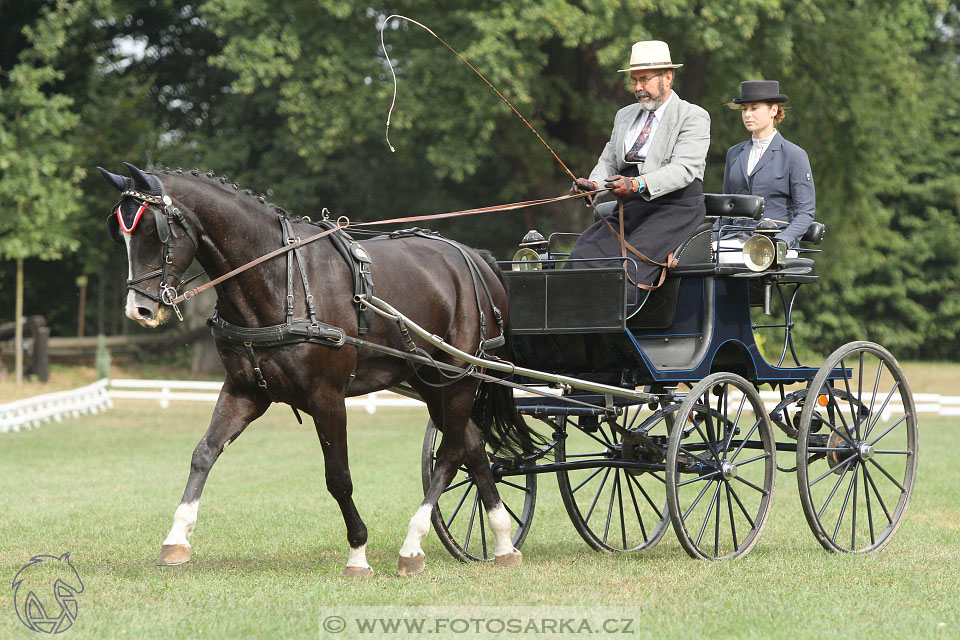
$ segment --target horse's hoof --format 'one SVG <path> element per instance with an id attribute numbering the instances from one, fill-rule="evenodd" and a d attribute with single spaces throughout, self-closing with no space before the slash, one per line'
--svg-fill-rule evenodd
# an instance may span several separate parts
<path id="1" fill-rule="evenodd" d="M 517 550 L 513 550 L 512 552 L 505 554 L 495 556 L 494 563 L 497 566 L 507 567 L 512 566 L 519 566 L 522 562 L 522 554 Z"/>
<path id="2" fill-rule="evenodd" d="M 342 574 L 346 577 L 368 577 L 374 575 L 374 571 L 370 567 L 346 566 Z"/>
<path id="3" fill-rule="evenodd" d="M 175 566 L 184 564 L 190 561 L 191 555 L 191 546 L 183 544 L 176 544 L 174 545 L 163 545 L 158 559 L 156 563 L 159 566 Z"/>
<path id="4" fill-rule="evenodd" d="M 399 556 L 398 565 L 398 574 L 402 576 L 416 575 L 422 572 L 425 567 L 425 554 L 419 554 L 411 557 Z"/>

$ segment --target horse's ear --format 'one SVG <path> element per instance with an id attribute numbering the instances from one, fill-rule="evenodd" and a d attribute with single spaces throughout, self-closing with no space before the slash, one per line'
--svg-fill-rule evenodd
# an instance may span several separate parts
<path id="1" fill-rule="evenodd" d="M 132 164 L 124 162 L 125 165 L 128 169 L 134 181 L 135 187 L 140 191 L 149 193 L 154 191 L 155 188 L 150 179 L 144 172 Z"/>
<path id="2" fill-rule="evenodd" d="M 120 191 L 126 190 L 129 178 L 120 175 L 114 174 L 98 166 L 97 169 L 103 176 L 110 185 Z"/>

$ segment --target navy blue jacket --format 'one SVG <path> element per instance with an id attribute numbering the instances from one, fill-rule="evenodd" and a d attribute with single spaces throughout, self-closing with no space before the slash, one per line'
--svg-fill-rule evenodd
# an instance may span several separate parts
<path id="1" fill-rule="evenodd" d="M 752 175 L 747 176 L 746 169 L 751 147 L 751 140 L 734 145 L 727 152 L 723 181 L 723 194 L 751 194 L 763 197 L 765 202 L 764 216 L 777 222 L 784 229 L 775 237 L 786 242 L 789 247 L 796 247 L 800 239 L 814 219 L 816 205 L 814 184 L 808 156 L 802 148 L 786 140 L 777 132 L 758 162 Z"/>

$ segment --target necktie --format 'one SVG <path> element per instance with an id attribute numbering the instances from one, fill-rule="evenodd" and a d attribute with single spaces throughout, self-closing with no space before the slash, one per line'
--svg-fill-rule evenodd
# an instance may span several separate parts
<path id="1" fill-rule="evenodd" d="M 647 119 L 636 141 L 629 151 L 625 154 L 625 160 L 629 162 L 641 162 L 644 158 L 640 157 L 640 152 L 649 137 L 652 125 L 655 119 L 655 113 L 649 112 Z"/>

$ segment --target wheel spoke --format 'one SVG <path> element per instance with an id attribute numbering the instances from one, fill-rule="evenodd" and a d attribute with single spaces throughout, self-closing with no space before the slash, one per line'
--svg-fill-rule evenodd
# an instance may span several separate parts
<path id="1" fill-rule="evenodd" d="M 845 462 L 848 466 L 843 471 L 824 503 L 821 507 L 817 514 L 817 519 L 821 520 L 824 512 L 834 496 L 849 470 L 849 464 L 854 458 L 850 458 Z"/>
<path id="2" fill-rule="evenodd" d="M 522 519 L 518 517 L 505 501 L 501 500 L 501 502 L 508 513 L 517 524 L 517 525 L 522 526 L 523 524 Z"/>
<path id="3" fill-rule="evenodd" d="M 485 531 L 485 514 L 483 510 L 483 506 L 478 500 L 475 504 L 478 512 L 482 551 L 482 558 L 487 558 L 488 556 L 487 545 Z M 478 499 L 479 497 L 479 489 L 478 491 Z"/>
<path id="4" fill-rule="evenodd" d="M 728 489 L 737 503 L 741 511 L 749 522 L 752 530 L 756 526 L 751 516 L 744 506 L 738 495 L 732 485 L 728 484 Z"/>
<path id="5" fill-rule="evenodd" d="M 889 524 L 893 524 L 893 520 L 873 479 L 866 465 L 863 466 L 864 476 L 869 482 L 876 496 L 887 519 Z"/>
<path id="6" fill-rule="evenodd" d="M 576 488 L 572 489 L 571 493 L 575 493 L 597 475 L 605 469 L 602 467 L 600 467 L 595 471 L 577 486 Z"/>
<path id="7" fill-rule="evenodd" d="M 711 454 L 719 465 L 720 461 L 720 457 L 718 452 L 714 446 L 715 443 L 708 439 L 706 435 L 701 431 L 700 426 L 695 424 L 696 431 L 700 434 L 709 450 Z"/>
<path id="8" fill-rule="evenodd" d="M 740 404 L 738 408 L 736 416 L 734 420 L 730 425 L 729 433 L 724 442 L 723 449 L 724 452 L 728 452 L 733 437 L 736 432 L 747 398 L 746 394 L 742 394 Z"/>
<path id="9" fill-rule="evenodd" d="M 881 376 L 883 369 L 883 362 L 881 359 L 878 363 L 877 372 L 874 384 L 870 407 L 867 417 L 868 422 L 873 415 L 878 415 L 874 413 L 874 409 L 880 382 Z M 861 437 L 858 430 L 857 435 L 858 439 L 865 439 L 866 433 Z M 886 400 L 881 409 L 881 413 L 886 404 Z M 862 360 L 862 353 L 861 358 Z"/>
<path id="10" fill-rule="evenodd" d="M 873 446 L 880 440 L 885 436 L 889 434 L 892 430 L 898 426 L 910 417 L 910 414 L 905 414 L 889 427 L 879 436 L 868 443 L 869 446 Z"/>
<path id="11" fill-rule="evenodd" d="M 857 448 L 857 444 L 850 438 L 849 430 L 845 433 L 841 433 L 837 428 L 822 416 L 820 416 L 820 420 L 829 429 L 842 438 L 844 442 L 845 442 L 855 449 Z M 847 429 L 847 425 L 845 423 L 842 428 Z M 837 415 L 843 415 L 838 412 Z"/>
<path id="12" fill-rule="evenodd" d="M 871 413 L 870 415 L 872 419 L 863 437 L 864 441 L 868 438 L 873 429 L 882 417 L 887 405 L 888 404 L 899 387 L 899 381 L 895 381 L 894 385 L 888 393 L 881 407 L 876 414 Z M 902 420 L 911 414 L 907 414 L 900 419 Z"/>
<path id="13" fill-rule="evenodd" d="M 714 544 L 714 557 L 719 557 L 720 519 L 720 515 L 722 510 L 719 500 L 716 506 L 715 515 Z M 717 490 L 717 497 L 719 498 L 720 490 L 724 483 L 718 481 Z"/>
<path id="14" fill-rule="evenodd" d="M 661 506 L 654 503 L 645 489 L 633 476 L 628 476 L 628 487 L 633 487 L 631 483 L 635 484 L 642 494 L 647 502 L 655 512 L 658 518 L 662 519 L 663 516 L 660 510 Z M 631 494 L 633 490 L 631 489 Z"/>
<path id="15" fill-rule="evenodd" d="M 906 492 L 906 489 L 872 458 L 867 460 L 875 466 L 892 482 L 899 488 L 901 492 Z"/>
<path id="16" fill-rule="evenodd" d="M 612 485 L 607 515 L 605 521 L 604 534 L 602 540 L 606 545 L 608 538 L 609 530 L 613 512 L 614 499 L 615 499 L 619 482 L 619 478 L 620 474 L 618 469 L 614 474 L 615 478 Z"/>
<path id="17" fill-rule="evenodd" d="M 716 504 L 719 493 L 721 483 L 717 481 L 717 487 L 712 497 L 703 522 L 696 540 L 696 545 L 699 549 L 702 538 L 711 515 L 715 504 Z"/>
<path id="18" fill-rule="evenodd" d="M 739 550 L 739 543 L 737 538 L 735 521 L 731 498 L 730 495 L 730 487 L 728 482 L 724 483 L 726 498 L 728 505 L 728 513 L 731 525 L 731 530 L 734 547 L 734 551 Z"/>
<path id="19" fill-rule="evenodd" d="M 844 501 L 842 505 L 835 529 L 835 530 L 831 539 L 836 545 L 836 539 L 839 533 L 839 530 L 849 502 L 851 492 L 856 485 L 857 476 L 859 469 L 859 464 L 854 468 L 853 478 L 846 492 Z"/>
<path id="20" fill-rule="evenodd" d="M 700 492 L 687 510 L 682 516 L 681 520 L 685 522 L 693 510 L 709 489 L 712 483 L 706 483 Z"/>
<path id="21" fill-rule="evenodd" d="M 631 499 L 640 527 L 642 536 L 645 542 L 648 538 L 642 516 L 631 481 L 633 478 L 628 473 L 626 484 L 630 493 Z M 662 518 L 659 512 L 655 508 L 658 518 Z M 647 497 L 648 503 L 649 501 L 649 497 Z"/>
<path id="22" fill-rule="evenodd" d="M 869 530 L 870 534 L 871 546 L 876 544 L 872 514 L 872 510 L 870 497 L 870 493 L 868 484 L 866 467 L 864 465 L 862 477 L 864 497 L 865 499 Z"/>
<path id="23" fill-rule="evenodd" d="M 582 433 L 607 449 L 608 449 L 612 446 L 612 442 L 602 440 L 591 433 L 578 429 Z M 606 434 L 602 429 L 598 429 L 598 433 L 599 432 L 606 436 Z"/>
<path id="24" fill-rule="evenodd" d="M 835 395 L 835 391 L 833 387 L 828 385 L 826 388 L 829 398 L 829 405 L 828 409 L 832 408 L 836 416 L 839 418 L 844 430 L 848 433 L 852 432 L 847 424 L 843 410 Z M 846 369 L 841 360 L 841 368 L 845 371 Z M 844 381 L 848 384 L 845 372 L 844 374 Z M 830 422 L 825 422 L 829 426 L 830 426 Z"/>
<path id="25" fill-rule="evenodd" d="M 465 484 L 473 482 L 472 477 L 467 477 L 466 479 L 449 486 L 445 489 L 444 489 L 442 493 L 446 493 L 460 487 Z"/>
<path id="26" fill-rule="evenodd" d="M 453 512 L 450 516 L 449 520 L 444 522 L 446 528 L 449 529 L 450 527 L 473 488 L 472 484 L 464 493 L 461 498 Z"/>
<path id="27" fill-rule="evenodd" d="M 707 480 L 713 478 L 721 473 L 720 471 L 715 471 L 704 475 L 700 475 L 696 477 L 689 480 L 683 481 L 676 484 L 677 488 L 678 487 L 684 486 L 692 483 Z"/>
<path id="28" fill-rule="evenodd" d="M 733 454 L 732 458 L 736 458 L 742 450 L 745 445 L 756 431 L 759 427 L 762 422 L 759 418 L 746 436 L 741 442 L 737 449 Z"/>
<path id="29" fill-rule="evenodd" d="M 530 489 L 528 487 L 514 483 L 505 479 L 501 479 L 499 482 L 505 485 L 522 491 L 525 493 L 530 493 Z"/>
<path id="30" fill-rule="evenodd" d="M 598 500 L 603 490 L 606 481 L 609 476 L 611 470 L 608 466 L 598 489 L 593 499 L 591 506 L 587 515 L 585 518 L 585 522 L 589 522 L 590 517 L 591 517 Z"/>
<path id="31" fill-rule="evenodd" d="M 769 491 L 763 488 L 759 487 L 751 482 L 744 479 L 738 476 L 735 476 L 734 479 L 752 488 L 760 493 L 765 496 L 769 495 Z"/>
<path id="32" fill-rule="evenodd" d="M 842 466 L 847 465 L 855 458 L 851 456 L 842 461 L 836 465 L 830 468 L 819 477 L 813 481 L 808 483 L 808 488 L 812 487 L 819 482 L 841 467 Z"/>
<path id="33" fill-rule="evenodd" d="M 762 454 L 746 460 L 737 464 L 737 467 L 743 467 L 748 464 L 755 462 L 759 460 L 763 460 L 771 457 L 771 454 L 766 452 Z M 728 461 L 733 464 L 734 460 L 732 459 Z"/>
<path id="34" fill-rule="evenodd" d="M 474 499 L 466 534 L 463 548 L 465 552 L 468 552 L 470 540 L 472 534 L 474 522 L 477 512 L 477 508 L 479 501 L 479 489 Z"/>
<path id="35" fill-rule="evenodd" d="M 856 528 L 857 506 L 857 499 L 858 489 L 857 476 L 859 472 L 860 466 L 860 464 L 854 471 L 854 475 L 852 483 L 853 489 L 853 508 L 851 530 L 851 550 L 856 550 Z"/>

